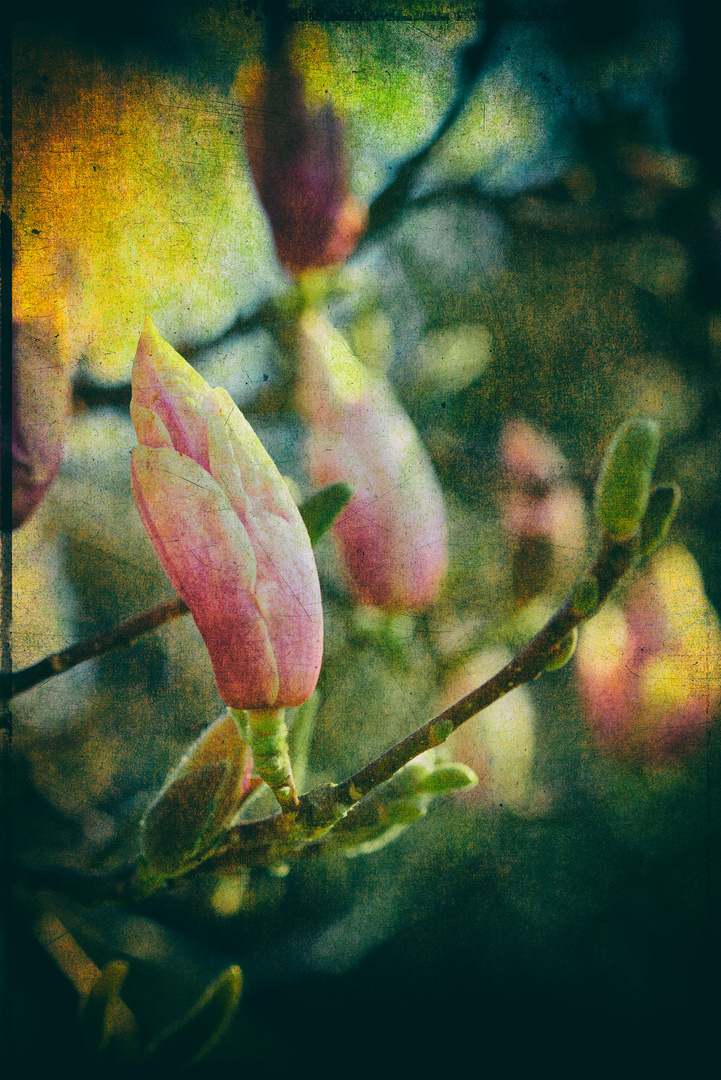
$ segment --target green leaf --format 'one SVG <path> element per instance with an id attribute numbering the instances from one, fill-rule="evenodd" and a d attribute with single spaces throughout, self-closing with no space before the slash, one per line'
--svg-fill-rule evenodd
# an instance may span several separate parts
<path id="1" fill-rule="evenodd" d="M 353 494 L 353 488 L 342 481 L 325 488 L 302 503 L 299 510 L 309 535 L 312 545 L 316 544 L 331 527 L 338 516 L 350 500 Z"/>
<path id="2" fill-rule="evenodd" d="M 306 776 L 310 749 L 321 698 L 317 689 L 305 703 L 296 708 L 293 725 L 288 736 L 289 747 L 293 772 L 298 790 L 303 792 Z"/>
<path id="3" fill-rule="evenodd" d="M 623 424 L 616 433 L 602 465 L 596 489 L 596 515 L 599 522 L 614 539 L 621 540 L 630 536 L 636 531 L 647 509 L 652 475 L 658 451 L 659 441 L 659 427 L 654 421 L 646 419 L 634 419 Z"/>
<path id="4" fill-rule="evenodd" d="M 657 486 L 651 491 L 647 509 L 641 523 L 639 547 L 640 556 L 647 557 L 659 548 L 665 539 L 676 514 L 681 496 L 680 488 L 675 484 Z"/>
<path id="5" fill-rule="evenodd" d="M 206 990 L 191 1009 L 175 1024 L 165 1029 L 147 1048 L 154 1065 L 173 1066 L 178 1067 L 197 1063 L 210 1052 L 227 1029 L 238 1006 L 242 987 L 242 971 L 237 965 L 232 965 L 223 972 Z"/>
<path id="6" fill-rule="evenodd" d="M 459 762 L 444 762 L 434 767 L 432 771 L 421 780 L 417 788 L 418 793 L 435 796 L 454 791 L 468 789 L 478 784 L 478 778 L 471 768 Z"/>
<path id="7" fill-rule="evenodd" d="M 551 651 L 544 670 L 551 672 L 561 668 L 570 661 L 575 652 L 578 640 L 578 630 L 575 626 L 572 631 L 562 638 Z"/>
<path id="8" fill-rule="evenodd" d="M 231 771 L 228 761 L 210 763 L 180 776 L 166 788 L 149 808 L 141 825 L 141 839 L 143 854 L 153 869 L 168 877 L 178 874 L 192 862 L 214 821 L 216 804 L 229 778 Z"/>
<path id="9" fill-rule="evenodd" d="M 81 1003 L 79 1011 L 79 1026 L 87 1044 L 92 1051 L 99 1052 L 105 1048 L 112 1034 L 112 1016 L 118 1001 L 121 988 L 129 971 L 129 964 L 122 960 L 113 960 L 106 964 L 93 982 L 87 995 Z"/>

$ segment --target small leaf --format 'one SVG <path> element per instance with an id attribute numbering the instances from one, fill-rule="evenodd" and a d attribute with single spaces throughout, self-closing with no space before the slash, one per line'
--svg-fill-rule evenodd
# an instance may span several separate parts
<path id="1" fill-rule="evenodd" d="M 459 762 L 445 762 L 436 766 L 431 773 L 422 779 L 417 788 L 418 793 L 435 796 L 449 792 L 471 788 L 478 784 L 478 778 L 471 768 Z"/>
<path id="2" fill-rule="evenodd" d="M 242 985 L 242 971 L 237 965 L 232 965 L 223 972 L 206 990 L 191 1009 L 175 1024 L 165 1029 L 148 1047 L 148 1052 L 154 1064 L 178 1067 L 196 1063 L 208 1054 L 227 1029 L 239 1003 Z"/>
<path id="3" fill-rule="evenodd" d="M 173 876 L 186 867 L 193 859 L 214 820 L 216 805 L 229 778 L 231 770 L 228 762 L 220 761 L 210 763 L 181 776 L 166 788 L 148 810 L 141 825 L 141 840 L 143 853 L 153 869 L 167 876 Z"/>
<path id="4" fill-rule="evenodd" d="M 647 509 L 641 523 L 639 549 L 640 555 L 645 558 L 656 551 L 666 538 L 677 511 L 681 496 L 680 488 L 675 484 L 657 486 L 651 491 Z"/>
<path id="5" fill-rule="evenodd" d="M 644 515 L 648 504 L 651 480 L 659 445 L 659 427 L 654 421 L 646 419 L 634 419 L 623 424 L 617 431 L 604 459 L 596 489 L 596 515 L 599 522 L 614 539 L 621 540 L 634 534 Z"/>
<path id="6" fill-rule="evenodd" d="M 560 669 L 571 660 L 575 652 L 578 640 L 578 630 L 575 626 L 573 630 L 564 637 L 558 642 L 551 652 L 545 666 L 545 671 L 551 672 Z"/>
<path id="7" fill-rule="evenodd" d="M 391 826 L 406 825 L 412 824 L 426 814 L 426 809 L 416 801 L 401 801 L 392 803 L 388 808 L 388 820 Z"/>
<path id="8" fill-rule="evenodd" d="M 316 544 L 331 527 L 338 516 L 350 500 L 353 494 L 353 488 L 345 482 L 339 482 L 331 485 L 318 492 L 305 501 L 299 508 L 300 513 L 309 535 L 312 545 Z"/>
<path id="9" fill-rule="evenodd" d="M 80 1028 L 86 1043 L 91 1050 L 96 1053 L 103 1050 L 117 1030 L 127 1028 L 127 1008 L 118 998 L 129 969 L 129 964 L 122 960 L 113 960 L 106 964 L 92 984 L 86 996 L 81 1002 L 78 1019 Z"/>

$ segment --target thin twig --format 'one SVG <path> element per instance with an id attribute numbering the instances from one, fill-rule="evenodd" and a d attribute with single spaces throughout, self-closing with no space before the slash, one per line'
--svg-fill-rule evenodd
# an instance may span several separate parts
<path id="1" fill-rule="evenodd" d="M 130 618 L 111 629 L 48 656 L 34 664 L 12 673 L 0 675 L 0 696 L 10 698 L 27 691 L 39 684 L 89 659 L 129 645 L 146 633 L 188 612 L 188 607 L 182 599 L 176 597 L 160 603 Z"/>

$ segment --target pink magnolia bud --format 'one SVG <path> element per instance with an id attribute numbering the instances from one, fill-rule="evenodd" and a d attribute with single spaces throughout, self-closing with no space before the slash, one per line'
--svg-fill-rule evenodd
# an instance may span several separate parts
<path id="1" fill-rule="evenodd" d="M 244 100 L 246 152 L 259 197 L 270 221 L 279 261 L 295 273 L 343 262 L 353 252 L 366 224 L 366 208 L 349 194 L 342 125 L 328 102 L 314 106 L 309 101 L 304 79 L 297 69 L 287 44 L 262 68 L 253 70 L 242 96 Z"/>
<path id="2" fill-rule="evenodd" d="M 76 362 L 69 331 L 67 289 L 73 275 L 69 260 L 53 243 L 42 248 L 20 251 L 13 268 L 12 390 L 12 528 L 17 528 L 31 515 L 55 479 L 62 463 L 71 406 L 71 388 Z"/>
<path id="3" fill-rule="evenodd" d="M 499 462 L 503 478 L 500 501 L 502 526 L 513 542 L 513 584 L 515 596 L 520 604 L 525 604 L 544 591 L 567 584 L 567 579 L 576 576 L 578 555 L 583 552 L 585 539 L 585 509 L 582 495 L 568 477 L 568 462 L 547 434 L 523 419 L 514 419 L 504 424 L 499 444 Z"/>
<path id="4" fill-rule="evenodd" d="M 706 599 L 699 569 L 691 555 L 679 545 L 665 545 L 652 560 L 646 573 L 635 581 L 622 607 L 608 603 L 581 631 L 576 659 L 582 700 L 598 741 L 625 755 L 656 763 L 674 758 L 696 744 L 721 703 L 721 634 L 717 616 Z"/>
<path id="5" fill-rule="evenodd" d="M 211 388 L 160 336 L 148 321 L 140 340 L 133 370 L 131 414 L 140 445 L 132 451 L 131 475 L 134 498 L 149 537 L 174 588 L 186 602 L 209 651 L 221 698 L 235 709 L 257 709 L 297 705 L 306 700 L 315 688 L 322 657 L 323 621 L 318 576 L 308 534 L 287 487 L 261 443 L 225 390 Z"/>
<path id="6" fill-rule="evenodd" d="M 362 366 L 353 356 L 341 335 L 320 315 L 306 311 L 299 323 L 299 383 L 298 406 L 309 427 L 309 468 L 312 482 L 320 487 L 343 480 L 351 484 L 355 494 L 334 525 L 334 535 L 340 547 L 352 585 L 360 601 L 390 610 L 422 609 L 437 599 L 447 567 L 447 532 L 443 496 L 430 461 L 414 427 L 386 382 Z"/>

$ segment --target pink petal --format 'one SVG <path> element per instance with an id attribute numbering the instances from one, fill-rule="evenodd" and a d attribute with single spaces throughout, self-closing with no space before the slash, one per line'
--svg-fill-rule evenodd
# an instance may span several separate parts
<path id="1" fill-rule="evenodd" d="M 179 453 L 191 458 L 208 471 L 209 466 L 206 428 L 207 418 L 219 415 L 219 407 L 208 384 L 158 333 L 151 321 L 147 320 L 138 345 L 131 379 L 134 406 L 154 412 L 168 431 L 174 447 Z M 135 430 L 141 444 L 143 430 Z"/>
<path id="2" fill-rule="evenodd" d="M 305 525 L 285 483 L 250 426 L 231 401 L 233 411 L 226 424 L 211 419 L 208 425 L 211 470 L 237 513 L 250 539 L 258 566 L 256 599 L 269 629 L 280 677 L 280 701 L 286 705 L 300 704 L 309 696 L 316 684 L 322 658 L 323 625 L 322 604 L 315 561 Z"/>
<path id="3" fill-rule="evenodd" d="M 278 704 L 278 671 L 266 621 L 253 594 L 256 586 L 256 562 L 249 537 L 219 486 L 199 465 L 174 451 L 137 447 L 131 453 L 131 477 L 134 496 L 144 524 L 165 571 L 177 592 L 187 603 L 210 654 L 218 688 L 225 703 L 237 708 L 262 708 Z"/>

